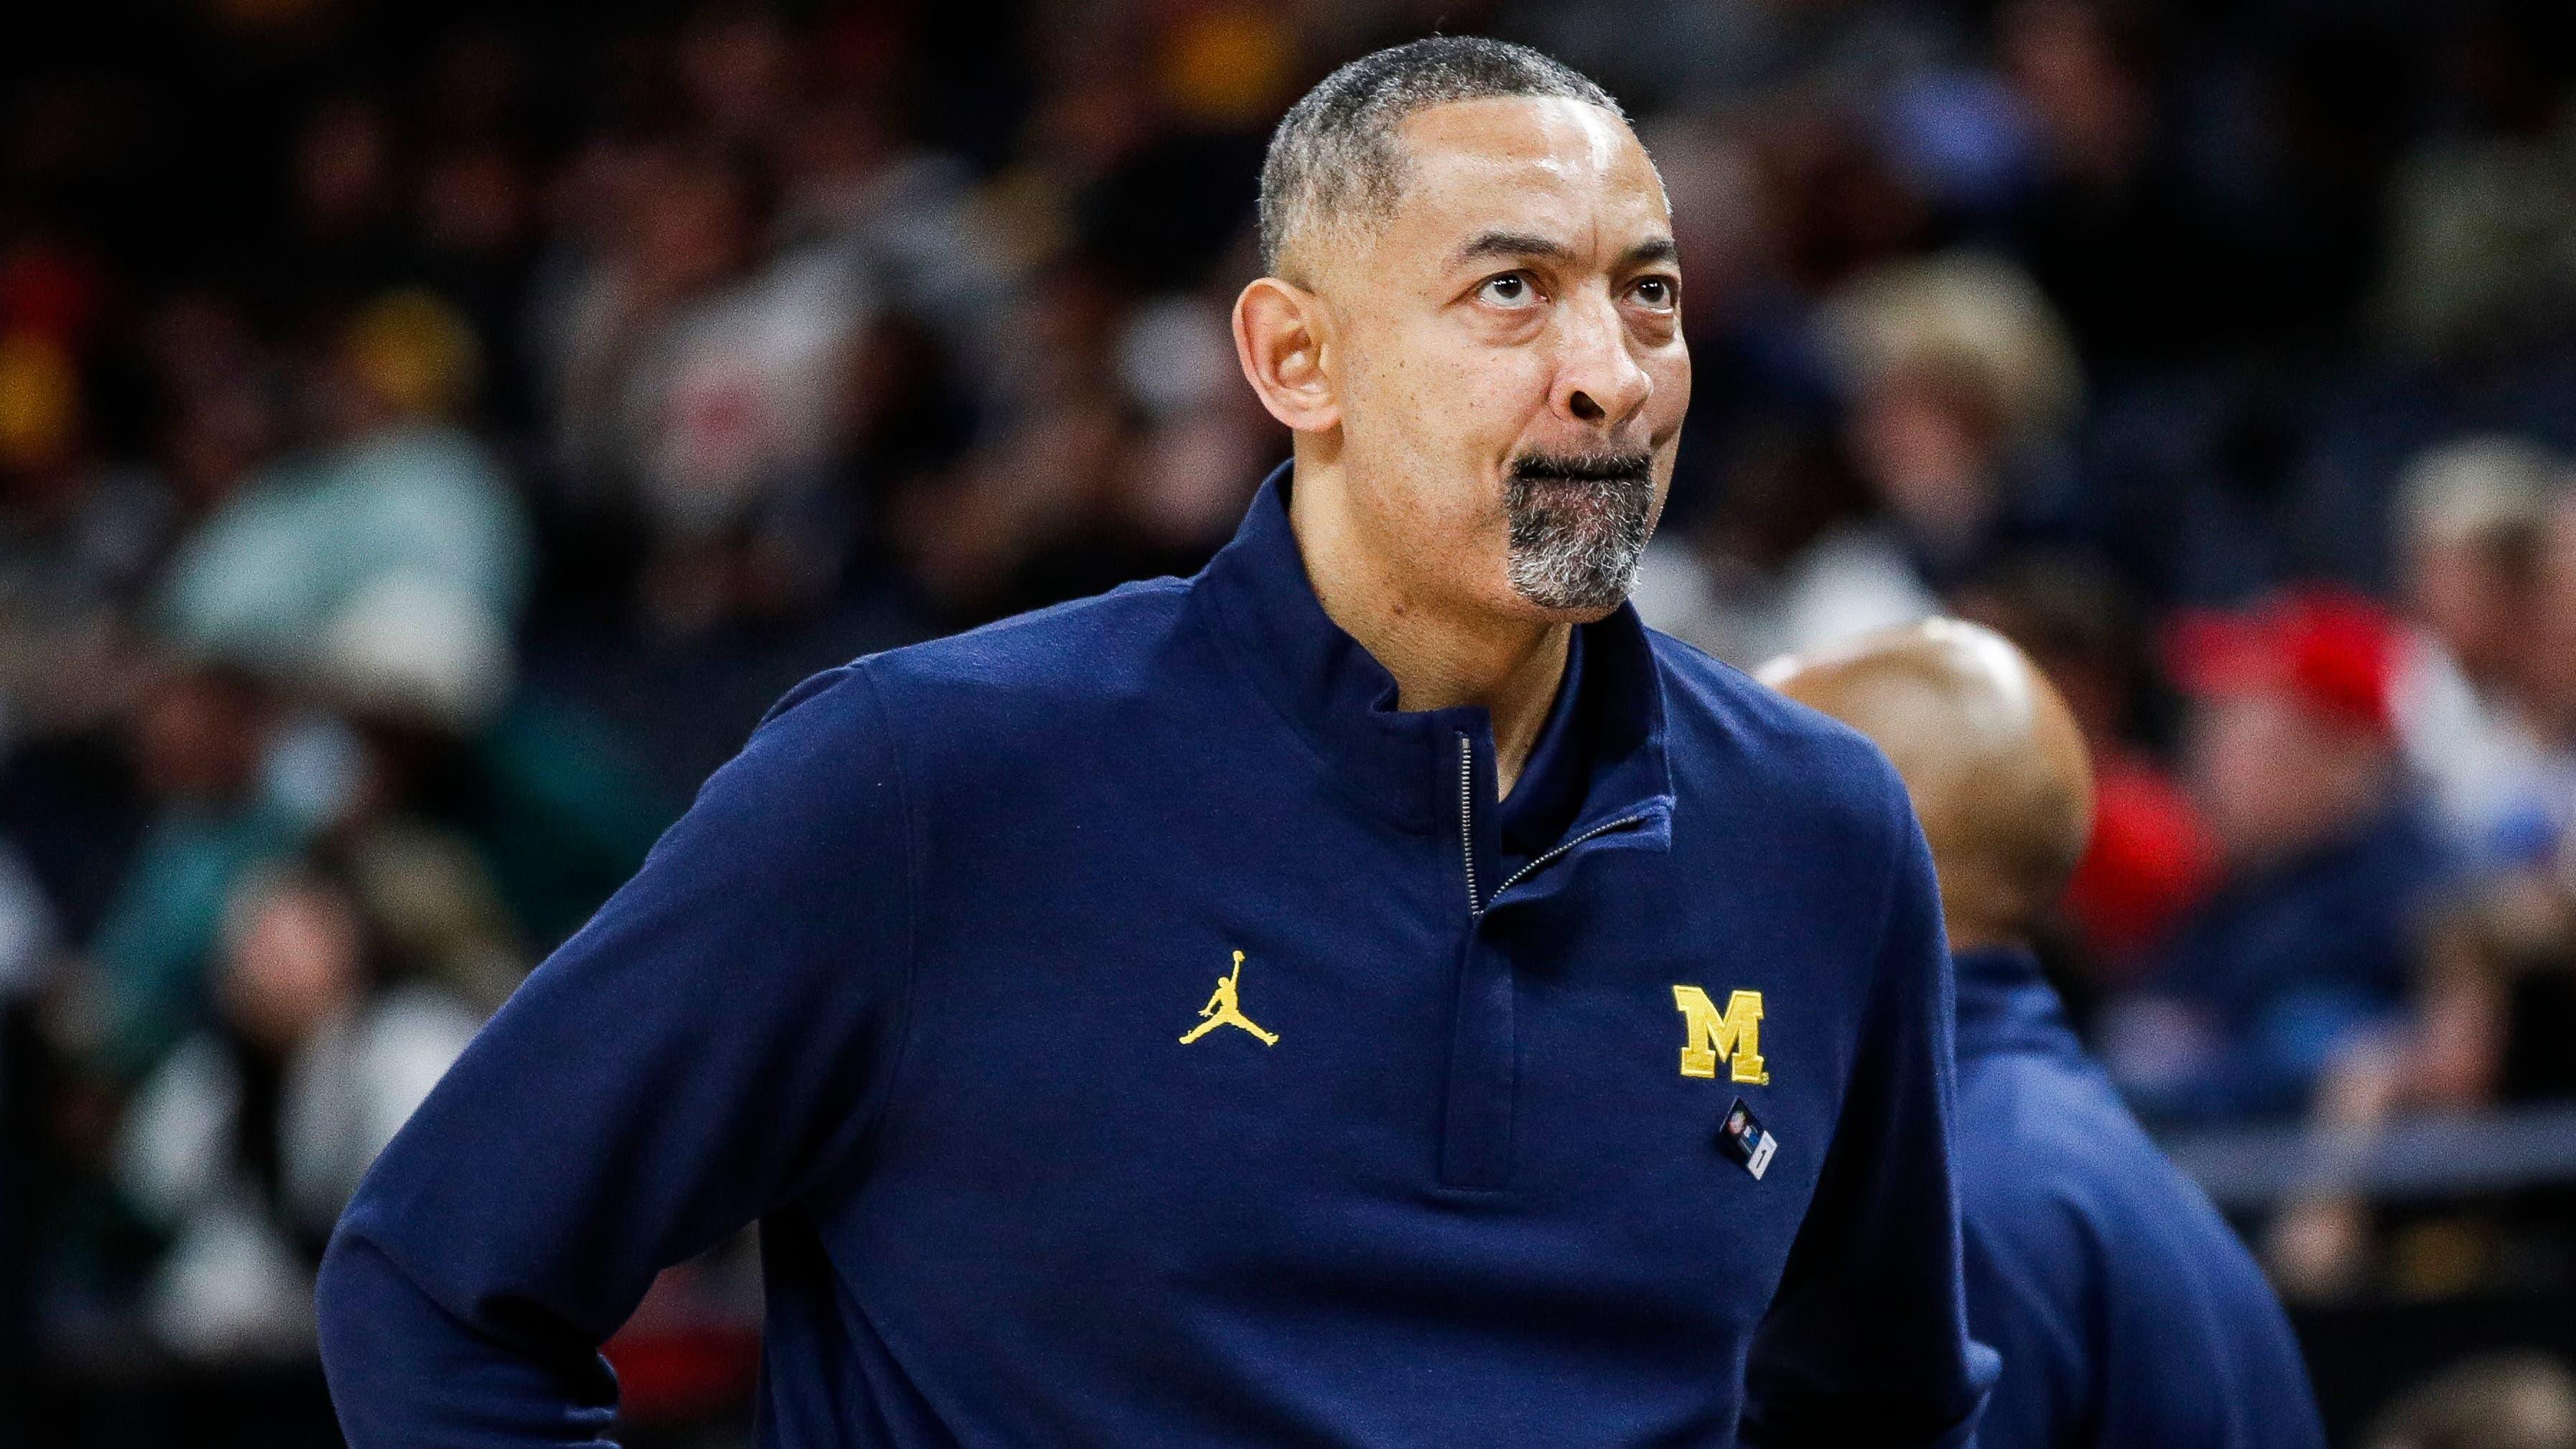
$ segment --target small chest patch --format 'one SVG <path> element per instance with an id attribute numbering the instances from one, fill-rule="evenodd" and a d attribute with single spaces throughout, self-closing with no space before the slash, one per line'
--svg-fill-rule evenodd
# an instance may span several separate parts
<path id="1" fill-rule="evenodd" d="M 1718 1134 L 1720 1148 L 1740 1164 L 1757 1180 L 1762 1178 L 1771 1162 L 1777 1145 L 1777 1138 L 1765 1129 L 1742 1099 L 1736 1098 L 1722 1122 Z"/>

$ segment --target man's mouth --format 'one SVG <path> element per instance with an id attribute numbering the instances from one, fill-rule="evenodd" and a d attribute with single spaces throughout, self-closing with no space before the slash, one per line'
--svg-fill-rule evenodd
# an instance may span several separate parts
<path id="1" fill-rule="evenodd" d="M 1640 453 L 1591 453 L 1558 455 L 1524 454 L 1514 459 L 1510 470 L 1514 480 L 1529 484 L 1562 484 L 1641 483 L 1651 480 L 1652 455 Z"/>

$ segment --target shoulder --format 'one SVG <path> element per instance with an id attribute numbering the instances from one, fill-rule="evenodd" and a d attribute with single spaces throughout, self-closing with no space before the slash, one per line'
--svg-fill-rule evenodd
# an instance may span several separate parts
<path id="1" fill-rule="evenodd" d="M 978 714 L 999 710 L 1011 714 L 1144 694 L 1156 686 L 1158 669 L 1187 614 L 1191 581 L 1165 578 L 1124 585 L 1111 592 L 1008 618 L 965 632 L 863 658 L 852 667 L 868 672 L 892 711 L 949 724 L 973 723 Z"/>
<path id="2" fill-rule="evenodd" d="M 1902 836 L 1911 831 L 1911 815 L 1902 781 L 1877 745 L 1845 724 L 1785 696 L 1682 641 L 1649 628 L 1648 635 L 1664 685 L 1667 745 L 1678 785 L 1742 800 L 1770 818 L 1812 821 L 1877 841 L 1881 858 L 1903 847 Z"/>
<path id="3" fill-rule="evenodd" d="M 2102 1077 L 2083 1063 L 2042 1054 L 2004 1053 L 1964 1068 L 1955 1129 L 1964 1228 L 1973 1258 L 2019 1264 L 2021 1282 L 2051 1282 L 2099 1301 L 2115 1328 L 2124 1323 L 2182 1352 L 2182 1342 L 2197 1336 L 2202 1352 L 2223 1353 L 2225 1344 L 2270 1335 L 2281 1312 L 2251 1255 L 2205 1195 L 2163 1156 Z"/>
<path id="4" fill-rule="evenodd" d="M 769 758 L 793 772 L 824 764 L 844 778 L 854 770 L 916 775 L 946 760 L 991 766 L 1026 753 L 1048 758 L 1066 737 L 1094 739 L 1122 708 L 1133 709 L 1177 678 L 1170 655 L 1183 631 L 1190 583 L 1169 578 L 1129 584 L 1108 593 L 1005 619 L 964 632 L 869 655 L 807 679 L 779 699 L 761 719 L 737 764 Z"/>
<path id="5" fill-rule="evenodd" d="M 1068 702 L 1146 688 L 1150 668 L 1183 617 L 1191 581 L 1165 578 L 1124 585 L 1113 591 L 988 623 L 973 629 L 866 656 L 806 679 L 775 703 L 760 722 L 763 733 L 795 719 L 794 730 L 850 728 L 886 712 L 946 719 L 1001 703 Z"/>

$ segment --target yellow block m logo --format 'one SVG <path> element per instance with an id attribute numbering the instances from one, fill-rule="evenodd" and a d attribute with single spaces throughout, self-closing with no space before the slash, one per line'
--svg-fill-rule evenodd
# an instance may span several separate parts
<path id="1" fill-rule="evenodd" d="M 1718 1060 L 1730 1060 L 1732 1082 L 1768 1086 L 1770 1078 L 1760 1051 L 1759 1025 L 1764 1014 L 1760 992 L 1739 990 L 1732 992 L 1726 1011 L 1720 1012 L 1700 987 L 1676 984 L 1673 988 L 1675 1008 L 1684 1018 L 1685 1039 L 1680 1056 L 1679 1070 L 1683 1076 L 1715 1078 Z"/>

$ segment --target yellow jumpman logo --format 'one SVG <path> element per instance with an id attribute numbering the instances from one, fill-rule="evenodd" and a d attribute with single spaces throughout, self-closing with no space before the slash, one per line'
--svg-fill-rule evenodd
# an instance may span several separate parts
<path id="1" fill-rule="evenodd" d="M 1237 984 L 1245 954 L 1237 949 L 1233 954 L 1233 973 L 1218 980 L 1214 993 L 1199 1015 L 1206 1020 L 1178 1039 L 1182 1045 L 1191 1044 L 1220 1026 L 1229 1025 L 1238 1027 L 1270 1046 L 1277 1044 L 1278 1036 L 1258 1026 L 1240 1011 L 1237 1000 Z"/>

